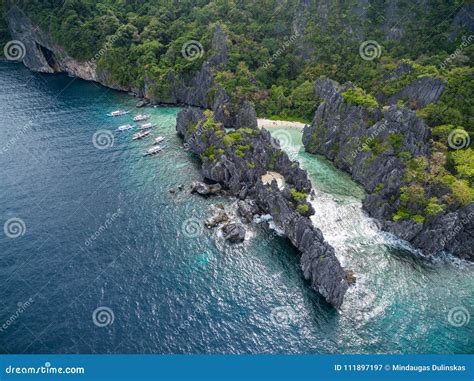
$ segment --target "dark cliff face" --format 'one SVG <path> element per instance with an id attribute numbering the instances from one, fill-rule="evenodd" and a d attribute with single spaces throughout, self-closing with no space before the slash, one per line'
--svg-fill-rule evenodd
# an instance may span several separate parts
<path id="1" fill-rule="evenodd" d="M 234 195 L 242 199 L 250 199 L 255 200 L 260 212 L 271 214 L 276 224 L 302 253 L 301 265 L 305 278 L 309 280 L 312 287 L 322 295 L 333 306 L 338 307 L 342 304 L 344 295 L 348 287 L 345 273 L 335 255 L 334 250 L 324 239 L 320 230 L 314 227 L 309 218 L 297 211 L 297 204 L 291 196 L 289 189 L 308 193 L 312 188 L 306 173 L 281 150 L 268 131 L 255 129 L 256 120 L 249 104 L 241 105 L 245 111 L 239 111 L 247 117 L 239 119 L 241 123 L 233 133 L 226 133 L 223 123 L 218 123 L 215 117 L 225 104 L 214 103 L 214 115 L 199 109 L 187 108 L 178 115 L 177 131 L 184 139 L 189 150 L 201 156 L 202 161 L 202 173 L 207 179 L 220 183 Z M 283 189 L 279 189 L 276 182 L 264 184 L 261 177 L 271 170 L 283 176 L 286 185 Z M 299 200 L 298 205 L 307 205 L 311 214 L 309 204 L 304 200 Z M 236 143 L 226 144 L 233 139 Z M 229 115 L 232 120 L 238 120 L 237 115 L 234 119 Z M 226 97 L 218 98 L 224 101 Z"/>
<path id="2" fill-rule="evenodd" d="M 25 47 L 23 62 L 28 68 L 35 71 L 49 73 L 65 72 L 87 80 L 97 81 L 96 70 L 96 66 L 94 62 L 78 62 L 67 55 L 64 49 L 53 42 L 50 36 L 35 25 L 31 21 L 21 9 L 8 2 L 8 10 L 6 19 L 11 36 L 15 40 L 21 41 Z"/>
<path id="3" fill-rule="evenodd" d="M 166 79 L 170 92 L 169 96 L 162 98 L 155 96 L 151 90 L 155 85 L 152 79 L 145 74 L 145 82 L 143 88 L 137 88 L 131 85 L 117 84 L 105 70 L 98 71 L 95 59 L 80 61 L 68 56 L 64 48 L 56 44 L 49 35 L 31 21 L 26 14 L 12 3 L 8 3 L 7 22 L 12 38 L 23 42 L 26 48 L 23 62 L 30 70 L 47 73 L 59 73 L 63 72 L 84 79 L 98 82 L 105 86 L 118 90 L 132 92 L 141 97 L 145 97 L 155 104 L 183 104 L 205 108 L 211 108 L 212 104 L 211 90 L 215 89 L 214 77 L 215 73 L 227 65 L 227 36 L 219 25 L 215 28 L 212 43 L 213 54 L 208 61 L 204 62 L 200 70 L 187 80 L 180 79 L 170 73 Z M 238 117 L 245 120 L 247 115 L 243 114 Z"/>
<path id="4" fill-rule="evenodd" d="M 430 157 L 431 130 L 414 112 L 404 107 L 400 109 L 393 105 L 384 108 L 384 112 L 368 109 L 364 106 L 349 104 L 342 95 L 351 85 L 340 86 L 329 79 L 321 79 L 316 82 L 316 93 L 323 101 L 316 111 L 312 124 L 304 129 L 303 141 L 306 151 L 323 155 L 332 160 L 337 167 L 351 174 L 352 178 L 364 186 L 368 193 L 363 203 L 364 209 L 373 217 L 379 220 L 383 228 L 408 241 L 428 255 L 435 255 L 445 250 L 463 258 L 474 259 L 472 249 L 474 242 L 472 231 L 474 224 L 473 204 L 431 217 L 422 223 L 411 220 L 393 221 L 392 217 L 400 206 L 401 189 L 406 169 L 406 160 L 403 156 L 416 157 Z M 439 97 L 439 86 L 443 85 L 435 80 L 427 82 L 418 80 L 408 86 L 407 89 L 417 89 L 412 93 L 405 89 L 401 90 L 422 103 L 427 99 L 433 99 L 435 93 Z M 440 192 L 436 189 L 428 189 L 428 192 Z M 398 138 L 395 145 L 394 137 Z"/>
<path id="5" fill-rule="evenodd" d="M 211 95 L 211 90 L 215 90 L 216 86 L 214 79 L 214 74 L 226 66 L 228 59 L 227 53 L 228 47 L 227 36 L 219 24 L 214 31 L 211 50 L 215 53 L 202 65 L 200 70 L 189 80 L 184 80 L 172 74 L 168 75 L 167 80 L 172 93 L 167 98 L 161 98 L 156 96 L 151 92 L 145 90 L 145 95 L 153 103 L 183 104 L 203 108 L 211 108 L 213 101 Z M 145 76 L 145 89 L 153 88 L 153 81 Z"/>

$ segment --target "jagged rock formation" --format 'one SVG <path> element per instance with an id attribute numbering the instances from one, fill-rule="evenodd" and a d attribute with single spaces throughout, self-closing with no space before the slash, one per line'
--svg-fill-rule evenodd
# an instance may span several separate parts
<path id="1" fill-rule="evenodd" d="M 311 191 L 311 184 L 306 173 L 281 150 L 268 131 L 245 126 L 238 127 L 235 133 L 226 133 L 223 124 L 218 122 L 207 112 L 193 108 L 185 108 L 177 117 L 177 132 L 183 138 L 188 149 L 202 157 L 202 173 L 207 179 L 220 183 L 234 195 L 245 201 L 238 204 L 240 212 L 248 219 L 258 210 L 263 214 L 271 214 L 276 224 L 302 253 L 301 264 L 305 278 L 311 282 L 311 286 L 321 294 L 333 306 L 338 307 L 342 304 L 344 295 L 348 287 L 346 275 L 335 255 L 334 250 L 324 239 L 320 230 L 314 227 L 309 218 L 297 211 L 297 206 L 301 205 L 300 211 L 305 210 L 304 205 L 308 205 L 308 214 L 311 210 L 306 200 L 294 200 L 287 188 L 291 187 L 296 191 L 306 194 Z M 275 181 L 271 184 L 264 185 L 261 178 L 270 170 L 280 173 L 285 179 L 287 186 L 284 190 L 280 190 Z M 214 116 L 222 109 L 223 104 L 214 104 Z M 250 126 L 256 123 L 251 121 Z"/>
<path id="2" fill-rule="evenodd" d="M 54 42 L 48 33 L 44 32 L 28 18 L 24 12 L 11 2 L 7 2 L 7 21 L 12 38 L 23 42 L 26 48 L 23 62 L 30 70 L 47 73 L 67 73 L 82 79 L 98 82 L 105 86 L 118 90 L 131 92 L 144 99 L 145 104 L 149 101 L 153 104 L 165 103 L 170 104 L 183 104 L 210 109 L 213 99 L 209 96 L 210 90 L 216 88 L 214 81 L 214 73 L 227 65 L 227 36 L 219 25 L 215 28 L 212 43 L 212 51 L 215 52 L 209 60 L 203 63 L 201 69 L 189 80 L 178 79 L 172 72 L 168 75 L 167 80 L 170 93 L 167 97 L 157 97 L 152 90 L 155 84 L 153 80 L 145 73 L 145 82 L 143 88 L 138 88 L 131 85 L 124 85 L 116 83 L 106 71 L 98 70 L 95 59 L 80 61 L 68 56 L 65 49 Z M 248 110 L 243 109 L 241 114 L 237 116 L 239 123 L 248 123 Z"/>
<path id="3" fill-rule="evenodd" d="M 463 258 L 474 259 L 472 248 L 474 244 L 474 207 L 472 203 L 465 207 L 428 218 L 424 223 L 408 220 L 393 221 L 392 217 L 400 205 L 400 189 L 403 184 L 406 162 L 400 152 L 404 152 L 411 157 L 430 157 L 431 130 L 414 112 L 404 107 L 400 109 L 393 104 L 382 113 L 378 110 L 370 110 L 363 106 L 349 104 L 341 94 L 353 85 L 348 84 L 341 86 L 330 80 L 324 78 L 316 81 L 316 94 L 325 101 L 318 107 L 312 124 L 303 130 L 303 144 L 308 152 L 321 154 L 332 160 L 337 167 L 351 174 L 352 178 L 364 186 L 368 193 L 363 203 L 364 209 L 372 216 L 381 222 L 382 228 L 411 243 L 428 255 L 434 255 L 444 250 L 449 251 Z M 416 91 L 413 95 L 421 104 L 435 95 L 439 96 L 438 91 L 432 91 L 433 86 L 426 86 L 427 91 Z M 428 197 L 444 191 L 434 187 L 427 189 Z M 397 137 L 398 141 L 395 148 L 392 137 Z M 408 88 L 416 86 L 412 83 Z"/>
<path id="4" fill-rule="evenodd" d="M 244 241 L 246 232 L 243 226 L 239 224 L 234 223 L 230 223 L 232 224 L 225 225 L 222 229 L 224 236 L 225 239 L 232 242 L 240 242 Z"/>
<path id="5" fill-rule="evenodd" d="M 456 14 L 453 20 L 452 31 L 450 35 L 450 40 L 453 42 L 460 33 L 462 29 L 466 29 L 469 34 L 474 34 L 474 3 L 467 3 L 462 6 Z"/>
<path id="6" fill-rule="evenodd" d="M 145 78 L 145 96 L 153 103 L 184 104 L 197 107 L 208 108 L 212 107 L 212 99 L 209 95 L 211 90 L 215 88 L 214 77 L 214 73 L 227 64 L 227 36 L 219 25 L 214 30 L 211 50 L 215 52 L 209 60 L 203 63 L 201 70 L 198 72 L 188 81 L 178 78 L 171 72 L 167 78 L 168 84 L 171 90 L 169 96 L 165 98 L 155 96 L 152 90 L 155 84 L 154 81 L 147 76 Z"/>
<path id="7" fill-rule="evenodd" d="M 415 80 L 396 94 L 389 98 L 386 102 L 390 104 L 396 104 L 400 99 L 409 101 L 413 108 L 421 108 L 425 107 L 429 104 L 438 102 L 439 99 L 445 88 L 445 82 L 437 78 L 423 77 Z"/>

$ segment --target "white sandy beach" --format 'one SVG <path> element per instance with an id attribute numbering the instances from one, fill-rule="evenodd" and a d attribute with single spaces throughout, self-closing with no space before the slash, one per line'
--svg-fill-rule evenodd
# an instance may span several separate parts
<path id="1" fill-rule="evenodd" d="M 265 129 L 274 128 L 291 128 L 298 129 L 300 130 L 304 128 L 305 124 L 300 122 L 293 122 L 289 121 L 275 120 L 263 119 L 259 118 L 258 121 L 258 127 L 261 128 L 267 128 Z"/>

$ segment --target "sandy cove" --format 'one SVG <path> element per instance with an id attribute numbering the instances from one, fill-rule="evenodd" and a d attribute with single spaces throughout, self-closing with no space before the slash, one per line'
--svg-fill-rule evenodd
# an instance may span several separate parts
<path id="1" fill-rule="evenodd" d="M 305 124 L 300 122 L 296 122 L 279 120 L 261 119 L 259 117 L 258 122 L 258 127 L 261 128 L 271 129 L 272 128 L 292 128 L 296 129 L 301 130 L 305 127 Z"/>

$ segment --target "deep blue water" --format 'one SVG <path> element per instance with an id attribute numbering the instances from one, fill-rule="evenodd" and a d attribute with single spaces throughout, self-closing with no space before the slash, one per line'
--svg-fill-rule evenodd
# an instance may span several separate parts
<path id="1" fill-rule="evenodd" d="M 290 142 L 285 148 L 308 170 L 316 190 L 314 222 L 334 246 L 343 265 L 355 271 L 358 283 L 349 290 L 341 312 L 331 308 L 304 282 L 298 263 L 298 254 L 286 239 L 277 236 L 265 226 L 250 225 L 246 241 L 240 245 L 227 245 L 217 231 L 204 229 L 199 221 L 212 215 L 211 206 L 222 202 L 230 213 L 235 209 L 235 200 L 217 197 L 206 199 L 188 193 L 190 181 L 201 179 L 198 160 L 184 151 L 175 131 L 176 108 L 147 108 L 157 126 L 153 134 L 166 136 L 165 153 L 155 157 L 142 157 L 152 140 L 131 141 L 133 131 L 117 132 L 116 126 L 130 122 L 135 113 L 133 97 L 70 77 L 34 74 L 19 65 L 0 63 L 0 227 L 11 227 L 11 232 L 0 232 L 0 353 L 473 353 L 474 271 L 468 264 L 451 261 L 434 265 L 416 258 L 403 243 L 380 231 L 361 210 L 362 189 L 324 160 L 301 152 L 298 130 L 273 131 Z M 92 142 L 97 131 L 104 135 L 110 148 L 98 149 Z M 133 110 L 128 116 L 110 118 L 105 114 L 119 108 Z M 174 194 L 168 191 L 182 183 L 185 189 Z"/>

